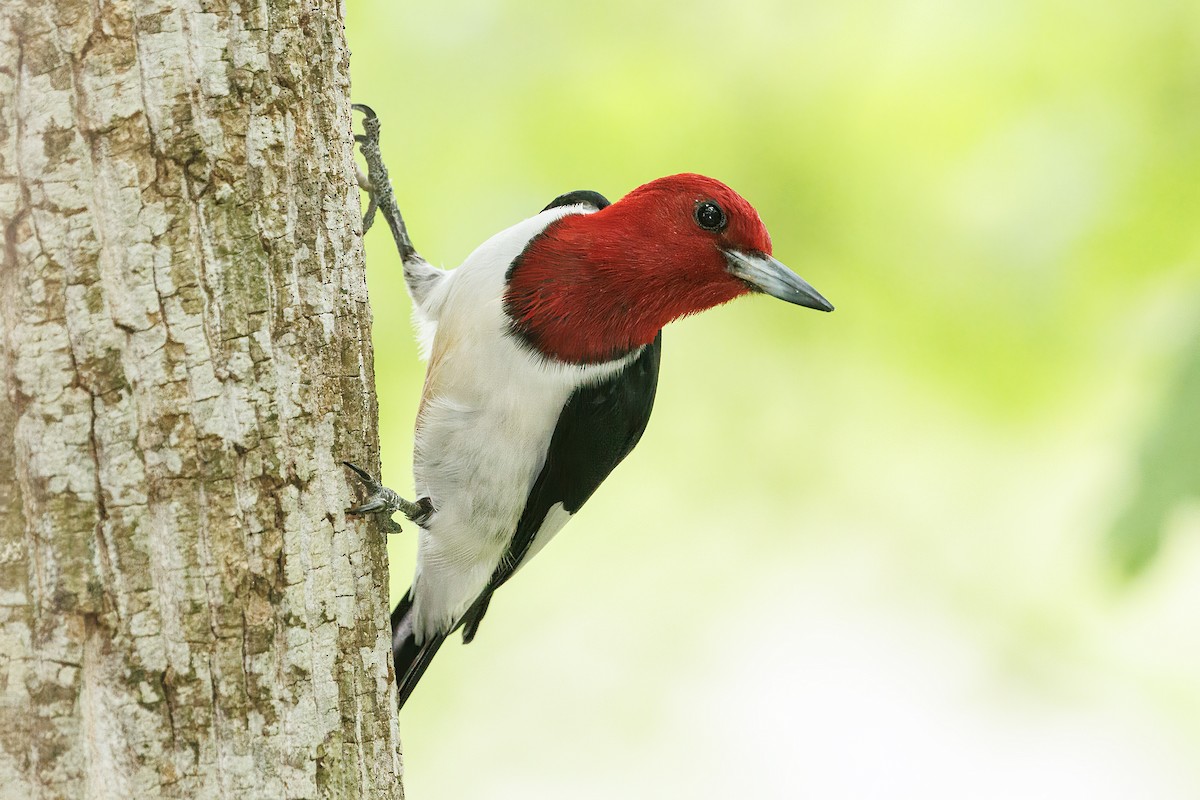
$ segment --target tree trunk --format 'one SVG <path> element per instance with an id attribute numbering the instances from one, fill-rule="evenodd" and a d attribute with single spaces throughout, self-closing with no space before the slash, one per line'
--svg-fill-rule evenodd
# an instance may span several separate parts
<path id="1" fill-rule="evenodd" d="M 349 104 L 348 57 L 339 2 L 287 0 L 6 0 L 0 4 L 0 218 L 5 236 L 0 288 L 0 495 L 0 796 L 7 798 L 219 798 L 402 797 L 389 643 L 386 552 L 379 533 L 342 515 L 352 496 L 340 459 L 377 467 L 376 409 Z"/>

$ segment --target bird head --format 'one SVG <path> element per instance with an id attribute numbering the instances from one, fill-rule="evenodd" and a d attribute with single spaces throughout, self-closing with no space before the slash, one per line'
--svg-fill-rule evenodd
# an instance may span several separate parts
<path id="1" fill-rule="evenodd" d="M 594 213 L 570 213 L 556 220 L 534 237 L 509 270 L 505 306 L 516 333 L 542 354 L 570 363 L 596 363 L 610 360 L 651 342 L 664 324 L 753 292 L 765 293 L 792 303 L 825 311 L 834 309 L 813 287 L 773 257 L 771 239 L 757 212 L 743 197 L 718 180 L 695 174 L 679 174 L 652 181 Z"/>

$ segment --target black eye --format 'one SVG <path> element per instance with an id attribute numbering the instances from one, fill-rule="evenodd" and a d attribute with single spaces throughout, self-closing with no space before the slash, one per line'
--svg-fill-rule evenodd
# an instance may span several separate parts
<path id="1" fill-rule="evenodd" d="M 714 231 L 720 231 L 727 225 L 727 219 L 725 213 L 716 202 L 710 200 L 698 203 L 695 208 L 694 217 L 698 225 L 705 230 Z"/>

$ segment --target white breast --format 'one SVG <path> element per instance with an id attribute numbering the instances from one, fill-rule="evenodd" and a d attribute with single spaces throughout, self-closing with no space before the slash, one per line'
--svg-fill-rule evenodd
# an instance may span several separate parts
<path id="1" fill-rule="evenodd" d="M 419 535 L 417 570 L 413 585 L 416 641 L 421 642 L 429 632 L 448 632 L 482 591 L 509 545 L 529 492 L 541 468 L 558 417 L 569 396 L 580 385 L 606 377 L 625 363 L 583 367 L 553 363 L 530 352 L 508 333 L 503 304 L 506 270 L 532 237 L 552 221 L 568 213 L 579 213 L 580 206 L 547 210 L 500 233 L 480 246 L 458 269 L 450 273 L 424 310 L 437 323 L 415 435 L 414 473 L 417 496 L 430 498 L 436 511 Z"/>

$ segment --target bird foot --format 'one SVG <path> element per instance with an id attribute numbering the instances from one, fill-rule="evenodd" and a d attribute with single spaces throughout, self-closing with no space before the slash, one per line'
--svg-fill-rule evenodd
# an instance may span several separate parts
<path id="1" fill-rule="evenodd" d="M 389 226 L 402 262 L 407 262 L 417 256 L 396 201 L 393 189 L 388 176 L 388 171 L 383 162 L 380 147 L 380 120 L 372 108 L 364 104 L 353 104 L 352 109 L 363 114 L 363 134 L 356 134 L 354 138 L 358 144 L 367 167 L 366 175 L 356 168 L 357 182 L 362 189 L 368 192 L 369 204 L 363 218 L 364 235 L 372 225 L 377 211 L 382 213 Z"/>
<path id="2" fill-rule="evenodd" d="M 385 532 L 389 533 L 402 531 L 400 525 L 391 519 L 391 515 L 398 511 L 402 513 L 411 521 L 423 527 L 428 521 L 434 510 L 430 498 L 425 497 L 414 503 L 401 497 L 394 491 L 383 485 L 368 473 L 350 462 L 342 462 L 345 466 L 352 470 L 370 493 L 364 502 L 345 511 L 347 515 L 354 516 L 373 515 Z"/>

